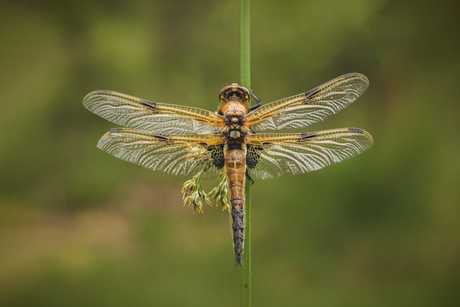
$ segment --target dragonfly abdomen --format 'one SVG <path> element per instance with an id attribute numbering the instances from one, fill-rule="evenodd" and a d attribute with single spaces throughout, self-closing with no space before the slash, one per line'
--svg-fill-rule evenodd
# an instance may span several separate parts
<path id="1" fill-rule="evenodd" d="M 244 214 L 245 216 L 244 207 L 244 194 L 245 184 L 246 162 L 246 152 L 239 143 L 240 146 L 229 146 L 233 149 L 227 149 L 225 152 L 225 163 L 229 188 L 230 190 L 230 202 L 232 207 L 231 212 L 234 249 L 236 258 L 235 266 L 242 265 L 242 260 L 241 256 L 243 251 L 244 241 L 244 229 L 245 225 Z"/>

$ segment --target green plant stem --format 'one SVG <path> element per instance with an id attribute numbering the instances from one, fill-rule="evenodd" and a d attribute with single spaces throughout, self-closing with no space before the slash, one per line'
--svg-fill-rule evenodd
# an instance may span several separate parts
<path id="1" fill-rule="evenodd" d="M 251 306 L 251 186 L 248 178 L 246 178 L 245 193 L 245 227 L 244 242 L 243 261 L 241 287 L 241 305 L 246 307 Z M 251 90 L 250 69 L 250 0 L 240 0 L 240 84 L 250 90 Z"/>
<path id="2" fill-rule="evenodd" d="M 250 61 L 250 0 L 240 0 L 240 79 L 241 85 L 245 87 L 250 90 L 251 86 Z"/>

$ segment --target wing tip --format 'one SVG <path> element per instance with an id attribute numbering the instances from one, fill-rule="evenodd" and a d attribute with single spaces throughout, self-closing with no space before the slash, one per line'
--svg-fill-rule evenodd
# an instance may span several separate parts
<path id="1" fill-rule="evenodd" d="M 95 90 L 93 91 L 92 91 L 85 96 L 84 100 L 85 100 L 89 97 L 97 95 L 108 95 L 113 93 L 113 91 L 107 90 Z"/>
<path id="2" fill-rule="evenodd" d="M 369 84 L 369 79 L 363 74 L 355 72 L 351 73 L 349 73 L 342 75 L 342 78 L 345 79 L 359 79 L 363 80 L 366 84 Z"/>
<path id="3" fill-rule="evenodd" d="M 322 133 L 333 132 L 338 132 L 342 133 L 345 132 L 349 132 L 358 134 L 362 135 L 366 137 L 370 140 L 370 144 L 369 149 L 373 144 L 373 139 L 370 133 L 369 133 L 365 130 L 360 128 L 350 127 L 348 128 L 333 129 L 318 131 L 314 131 L 301 134 L 300 137 L 299 142 L 303 142 L 309 139 L 311 139 L 317 136 Z"/>
<path id="4" fill-rule="evenodd" d="M 352 128 L 348 128 L 348 131 L 352 132 L 363 133 L 365 130 L 358 128 L 354 128 L 350 127 Z"/>
<path id="5" fill-rule="evenodd" d="M 369 145 L 369 147 L 367 149 L 371 148 L 373 145 L 373 138 L 371 134 L 365 130 L 363 129 L 351 127 L 346 129 L 350 132 L 351 132 L 360 134 L 368 138 L 370 142 Z"/>
<path id="6" fill-rule="evenodd" d="M 83 105 L 88 109 L 91 111 L 93 111 L 92 100 L 94 96 L 101 95 L 109 95 L 113 94 L 113 91 L 107 90 L 96 90 L 87 94 L 83 99 Z"/>
<path id="7" fill-rule="evenodd" d="M 96 90 L 92 92 L 95 94 L 112 94 L 113 92 L 114 91 L 106 90 Z"/>
<path id="8" fill-rule="evenodd" d="M 360 75 L 362 74 L 356 73 L 349 73 L 345 74 L 341 77 L 346 78 L 352 78 Z"/>

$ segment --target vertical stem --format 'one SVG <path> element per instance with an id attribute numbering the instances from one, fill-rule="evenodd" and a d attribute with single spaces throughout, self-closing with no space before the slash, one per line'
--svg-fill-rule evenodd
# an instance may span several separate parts
<path id="1" fill-rule="evenodd" d="M 245 87 L 250 90 L 251 89 L 250 60 L 250 0 L 240 0 L 240 79 L 241 85 Z"/>
<path id="2" fill-rule="evenodd" d="M 241 286 L 241 305 L 246 307 L 251 306 L 251 187 L 250 182 L 247 177 L 245 188 L 245 226 L 244 243 L 242 275 Z M 251 90 L 250 68 L 250 0 L 240 0 L 240 84 L 250 90 Z"/>

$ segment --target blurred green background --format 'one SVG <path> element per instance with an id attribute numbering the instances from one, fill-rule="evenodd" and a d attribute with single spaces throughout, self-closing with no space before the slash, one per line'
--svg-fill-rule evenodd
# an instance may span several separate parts
<path id="1" fill-rule="evenodd" d="M 235 268 L 228 214 L 215 206 L 205 208 L 204 214 L 192 214 L 191 208 L 182 206 L 180 190 L 185 179 L 156 173 L 117 159 L 95 148 L 99 137 L 115 126 L 84 109 L 81 99 L 94 89 L 109 89 L 156 101 L 216 109 L 218 91 L 227 84 L 239 81 L 239 1 L 198 0 L 194 1 L 85 1 L 70 0 L 64 1 L 1 1 L 0 14 L 0 306 L 239 306 L 240 268 Z M 368 76 L 371 85 L 365 94 L 347 109 L 309 130 L 349 127 L 364 128 L 374 136 L 374 148 L 351 160 L 306 175 L 256 181 L 252 188 L 253 218 L 253 306 L 458 306 L 460 299 L 460 103 L 460 24 L 458 1 L 334 0 L 308 1 L 252 0 L 251 7 L 252 86 L 255 94 L 265 103 L 306 91 L 344 73 L 359 72 Z M 208 190 L 218 182 L 210 179 L 205 183 Z"/>

